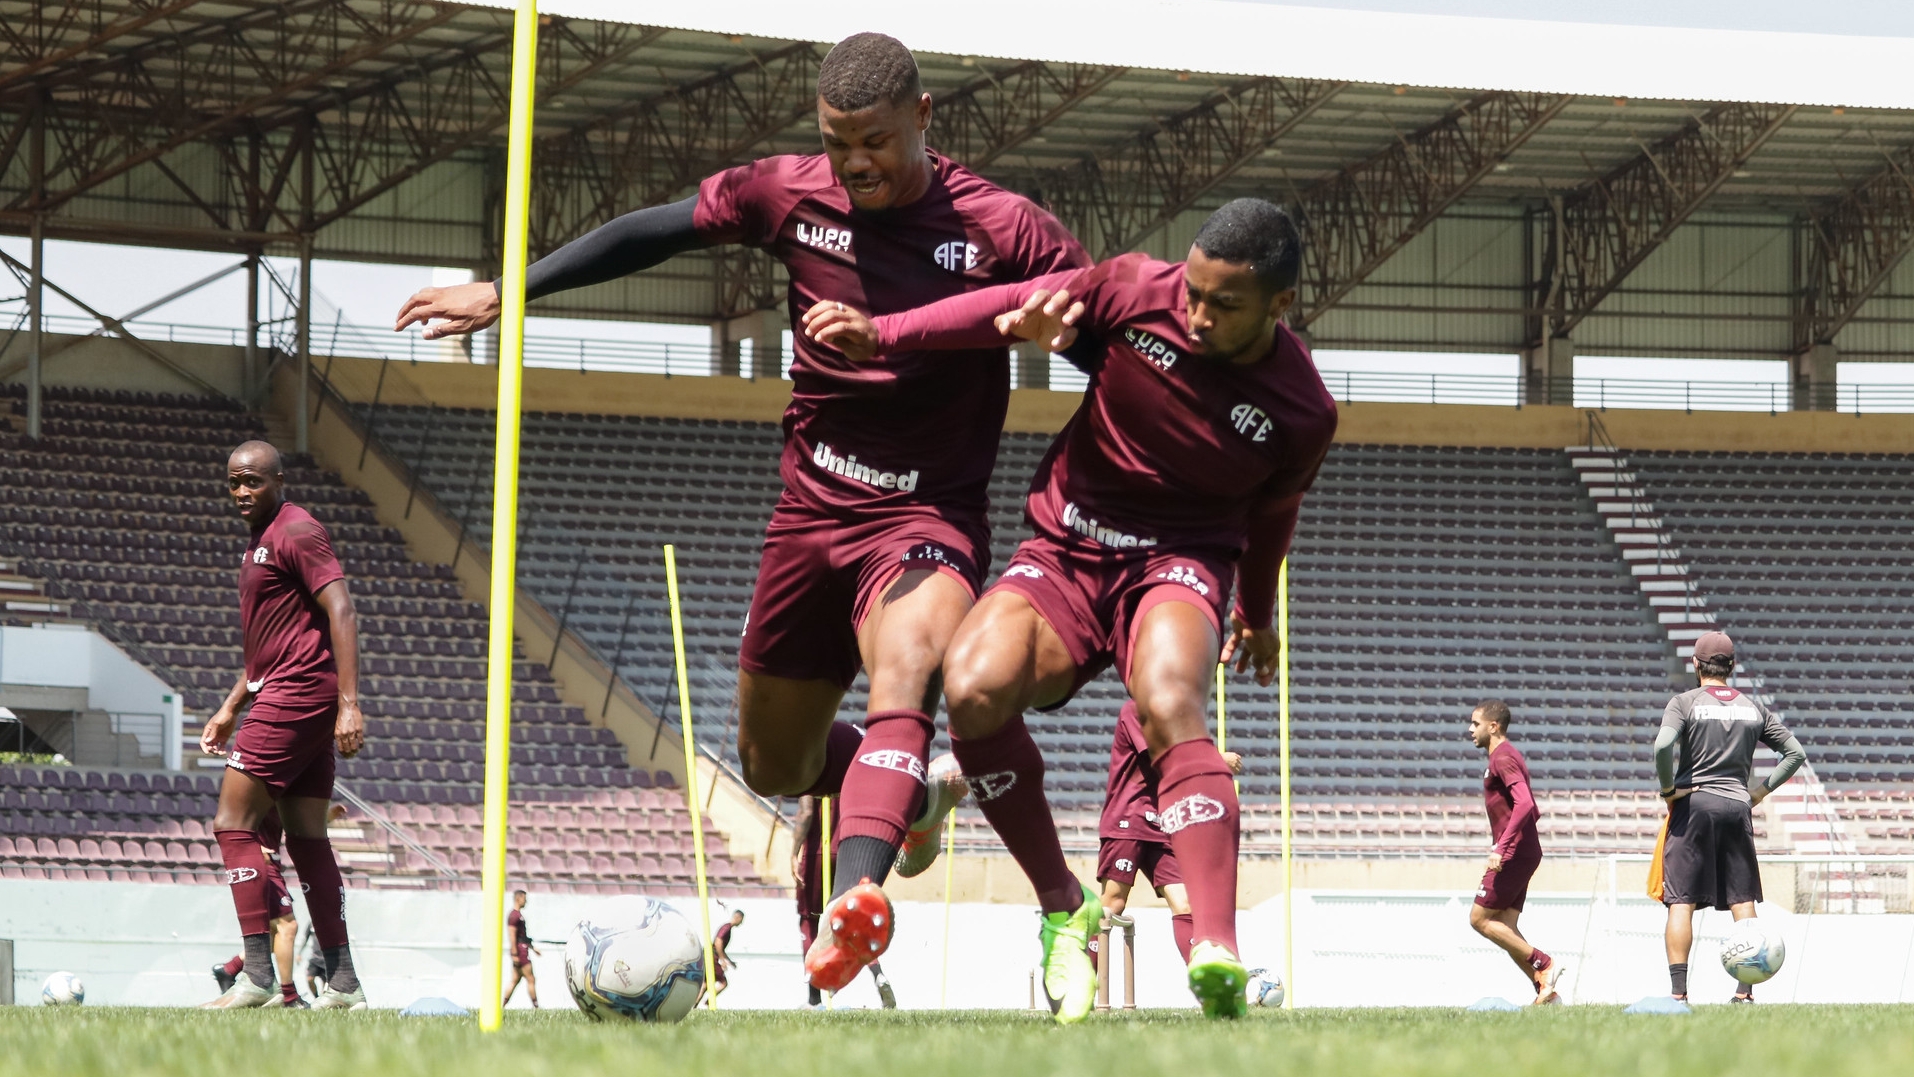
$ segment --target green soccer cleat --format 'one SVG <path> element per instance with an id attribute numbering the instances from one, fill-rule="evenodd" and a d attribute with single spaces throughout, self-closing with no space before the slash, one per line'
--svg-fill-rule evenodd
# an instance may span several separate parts
<path id="1" fill-rule="evenodd" d="M 1088 887 L 1084 885 L 1082 902 L 1074 912 L 1040 914 L 1040 940 L 1042 948 L 1043 990 L 1056 1021 L 1061 1024 L 1077 1023 L 1084 1019 L 1094 1007 L 1097 985 L 1095 964 L 1089 953 L 1090 940 L 1097 935 L 1102 913 L 1099 897 Z"/>
<path id="2" fill-rule="evenodd" d="M 1238 958 L 1226 948 L 1213 942 L 1201 941 L 1193 946 L 1188 967 L 1188 979 L 1191 990 L 1200 1003 L 1204 1016 L 1215 1019 L 1244 1017 L 1247 1012 L 1246 990 L 1249 977 L 1248 971 Z"/>

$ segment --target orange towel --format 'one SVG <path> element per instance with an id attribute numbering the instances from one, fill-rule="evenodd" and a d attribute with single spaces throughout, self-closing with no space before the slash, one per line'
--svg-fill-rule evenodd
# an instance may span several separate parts
<path id="1" fill-rule="evenodd" d="M 1669 818 L 1665 816 L 1660 827 L 1647 877 L 1646 893 L 1657 902 L 1662 900 L 1664 889 L 1664 857 L 1669 825 Z"/>

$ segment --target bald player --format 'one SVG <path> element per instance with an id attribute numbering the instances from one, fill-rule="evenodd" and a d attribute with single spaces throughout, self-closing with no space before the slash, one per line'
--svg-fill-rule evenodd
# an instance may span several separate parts
<path id="1" fill-rule="evenodd" d="M 1668 910 L 1665 938 L 1672 996 L 1685 1002 L 1694 911 L 1703 904 L 1731 912 L 1735 921 L 1754 917 L 1762 892 L 1753 833 L 1752 809 L 1788 780 L 1807 761 L 1802 745 L 1758 700 L 1728 685 L 1735 666 L 1734 643 L 1724 632 L 1707 632 L 1696 641 L 1693 660 L 1699 687 L 1674 697 L 1667 705 L 1655 742 L 1654 759 L 1660 792 L 1669 809 L 1662 899 Z M 1782 756 L 1763 782 L 1750 786 L 1756 744 L 1765 744 Z M 1752 985 L 1742 985 L 1732 1001 L 1752 1003 Z"/>
<path id="2" fill-rule="evenodd" d="M 942 798 L 925 811 L 926 764 L 945 648 L 979 592 L 989 560 L 987 492 L 1008 402 L 1009 360 L 1002 340 L 973 349 L 968 363 L 906 349 L 891 351 L 883 368 L 858 364 L 799 335 L 796 340 L 781 470 L 784 489 L 768 527 L 739 655 L 739 753 L 745 782 L 761 796 L 837 795 L 835 894 L 805 964 L 814 987 L 839 991 L 889 945 L 893 917 L 882 887 L 911 828 L 929 832 L 953 802 Z M 819 65 L 817 109 L 822 155 L 770 157 L 710 176 L 689 199 L 624 215 L 540 260 L 527 271 L 528 299 L 611 280 L 696 249 L 738 244 L 766 251 L 786 266 L 793 317 L 826 297 L 880 312 L 900 311 L 977 289 L 1089 264 L 1080 244 L 1048 213 L 925 147 L 933 109 L 909 49 L 884 34 L 860 33 L 841 41 Z M 427 338 L 482 330 L 498 318 L 500 301 L 493 284 L 419 291 L 401 310 L 396 328 L 428 321 Z M 833 718 L 861 666 L 870 678 L 865 735 Z M 919 841 L 911 866 L 920 871 L 935 854 L 935 843 Z"/>
<path id="3" fill-rule="evenodd" d="M 1233 779 L 1206 726 L 1209 693 L 1219 658 L 1271 685 L 1280 644 L 1272 625 L 1278 569 L 1336 426 L 1337 410 L 1301 340 L 1282 321 L 1295 298 L 1302 259 L 1302 240 L 1290 215 L 1262 199 L 1235 199 L 1204 222 L 1184 263 L 1170 264 L 1136 254 L 875 319 L 824 302 L 806 313 L 807 332 L 858 357 L 935 348 L 972 349 L 1012 339 L 1042 341 L 1055 352 L 1086 338 L 1090 346 L 1075 353 L 1090 375 L 1089 390 L 1037 470 L 1025 506 L 1034 533 L 955 634 L 944 667 L 953 749 L 981 809 L 1034 886 L 1043 913 L 1039 930 L 1045 990 L 1060 1023 L 1082 1020 L 1095 1002 L 1095 972 L 1086 949 L 1101 917 L 1098 895 L 1074 876 L 1066 862 L 1043 789 L 1044 762 L 1021 714 L 1057 708 L 1113 663 L 1136 705 L 1159 781 L 1161 823 L 1185 877 L 1194 925 L 1187 981 L 1209 1017 L 1242 1016 L 1249 972 L 1238 956 L 1235 924 L 1239 814 Z"/>
<path id="4" fill-rule="evenodd" d="M 1483 786 L 1492 846 L 1485 863 L 1485 873 L 1470 911 L 1470 926 L 1509 955 L 1535 988 L 1535 1005 L 1558 1004 L 1562 999 L 1556 987 L 1562 968 L 1550 955 L 1528 943 L 1518 926 L 1530 882 L 1544 855 L 1539 838 L 1539 811 L 1534 797 L 1525 757 L 1508 737 L 1512 713 L 1502 700 L 1487 700 L 1472 711 L 1468 730 L 1472 743 L 1487 754 Z"/>
<path id="5" fill-rule="evenodd" d="M 267 1005 L 278 996 L 271 988 L 270 883 L 259 834 L 262 821 L 275 806 L 285 831 L 285 847 L 300 878 L 327 975 L 313 1007 L 363 1009 L 367 1003 L 353 966 L 344 914 L 344 887 L 325 828 L 335 774 L 335 752 L 350 758 L 363 747 L 365 726 L 358 699 L 357 614 L 325 528 L 302 508 L 286 500 L 283 460 L 271 444 L 254 440 L 240 445 L 229 457 L 227 483 L 234 506 L 251 531 L 238 574 L 245 667 L 226 700 L 203 727 L 201 750 L 228 759 L 212 829 L 221 850 L 244 941 L 242 975 L 208 1008 L 246 1008 Z M 237 715 L 248 702 L 252 706 L 242 724 Z"/>

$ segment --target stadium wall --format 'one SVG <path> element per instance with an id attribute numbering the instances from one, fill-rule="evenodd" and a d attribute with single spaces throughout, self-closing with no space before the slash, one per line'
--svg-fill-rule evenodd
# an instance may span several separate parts
<path id="1" fill-rule="evenodd" d="M 89 1005 L 191 1005 L 215 993 L 208 968 L 234 954 L 239 933 L 225 888 L 9 880 L 0 882 L 0 936 L 16 942 L 16 996 L 29 1001 L 51 971 L 72 971 L 87 983 Z M 1388 891 L 1326 888 L 1298 891 L 1293 926 L 1296 948 L 1293 993 L 1298 1006 L 1465 1005 L 1487 995 L 1518 997 L 1525 985 L 1505 956 L 1467 927 L 1471 890 Z M 901 901 L 885 969 L 905 1008 L 1023 1008 L 1029 1005 L 1036 948 L 1029 929 L 1034 906 L 955 903 L 947 914 L 941 902 Z M 470 1007 L 477 1002 L 481 894 L 382 890 L 350 893 L 355 964 L 374 1007 L 400 1007 L 421 996 L 440 995 Z M 1617 1003 L 1667 991 L 1661 908 L 1644 897 L 1581 889 L 1531 893 L 1523 920 L 1524 932 L 1565 963 L 1569 998 L 1581 1003 Z M 1764 904 L 1760 913 L 1783 932 L 1789 962 L 1758 994 L 1765 1001 L 1878 1002 L 1906 1000 L 1913 989 L 1914 917 L 1888 915 L 1798 915 Z M 794 908 L 788 899 L 749 899 L 712 907 L 714 925 L 732 908 L 747 913 L 730 949 L 738 964 L 722 1007 L 796 1009 L 803 1001 Z M 563 940 L 578 918 L 613 915 L 621 899 L 540 893 L 534 888 L 526 914 L 541 953 L 533 961 L 551 1005 L 563 1006 Z M 1190 1007 L 1164 909 L 1139 909 L 1135 946 L 1139 1006 Z M 1714 958 L 1730 917 L 1710 911 L 1699 916 L 1691 985 L 1698 1004 L 1725 1003 L 1732 985 Z M 1238 917 L 1242 951 L 1249 964 L 1282 968 L 1284 917 L 1281 899 L 1260 902 Z M 836 999 L 841 1009 L 876 1006 L 869 980 L 862 977 Z M 302 895 L 294 894 L 296 916 L 306 919 Z M 678 908 L 693 915 L 695 903 L 680 899 Z"/>
<path id="2" fill-rule="evenodd" d="M 1614 440 L 1626 448 L 1703 451 L 1914 452 L 1914 415 L 1805 412 L 1757 413 L 1611 409 L 1600 414 Z M 789 397 L 790 382 L 719 377 L 690 377 L 534 368 L 524 372 L 526 410 L 778 422 Z M 1494 447 L 1559 448 L 1588 441 L 1585 409 L 1563 406 L 1497 406 L 1362 402 L 1342 404 L 1337 440 L 1348 443 Z M 331 362 L 330 380 L 341 393 L 354 402 L 382 401 L 387 404 L 490 409 L 496 401 L 496 367 L 466 364 L 391 362 L 379 387 L 380 360 L 340 358 Z M 1014 390 L 1006 425 L 1012 431 L 1050 433 L 1060 429 L 1078 405 L 1078 394 L 1043 390 Z"/>
<path id="3" fill-rule="evenodd" d="M 46 385 L 155 393 L 202 394 L 211 391 L 240 396 L 244 378 L 244 348 L 229 346 L 143 340 L 138 346 L 116 336 L 81 336 L 49 333 L 43 336 L 43 380 Z M 0 341 L 0 382 L 25 382 L 28 338 L 23 330 Z"/>

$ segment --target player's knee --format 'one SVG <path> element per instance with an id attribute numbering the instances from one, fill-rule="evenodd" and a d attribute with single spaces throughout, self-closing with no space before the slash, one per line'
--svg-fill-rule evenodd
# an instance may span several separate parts
<path id="1" fill-rule="evenodd" d="M 1207 738 L 1206 701 L 1179 687 L 1152 687 L 1144 687 L 1134 696 L 1147 740 L 1153 749 L 1160 751 L 1183 741 Z"/>
<path id="2" fill-rule="evenodd" d="M 1016 712 L 1014 686 L 1002 683 L 975 668 L 947 668 L 944 675 L 945 696 L 952 734 L 959 739 L 975 739 L 991 735 L 1001 728 Z"/>
<path id="3" fill-rule="evenodd" d="M 821 770 L 822 761 L 806 753 L 793 758 L 790 754 L 770 752 L 755 744 L 739 743 L 740 771 L 747 787 L 760 796 L 794 796 L 803 794 L 816 780 L 816 771 Z M 814 764 L 808 774 L 804 768 L 807 763 Z"/>

